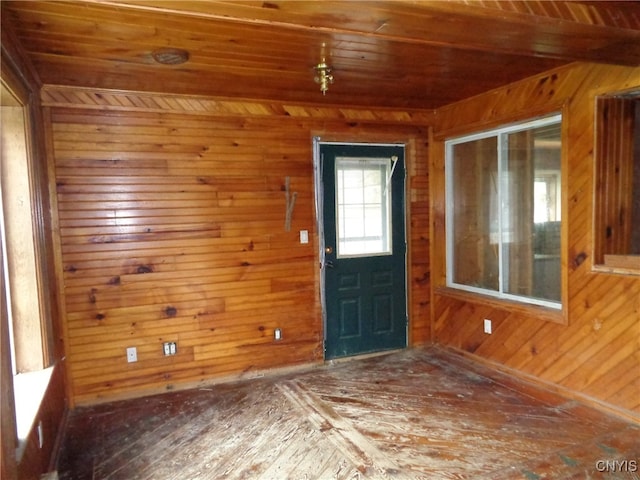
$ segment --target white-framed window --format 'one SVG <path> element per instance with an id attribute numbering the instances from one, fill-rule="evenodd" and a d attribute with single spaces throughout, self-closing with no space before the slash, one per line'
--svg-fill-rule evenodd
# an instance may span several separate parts
<path id="1" fill-rule="evenodd" d="M 449 139 L 445 142 L 446 156 L 446 192 L 447 286 L 504 299 L 519 301 L 557 309 L 561 308 L 561 128 L 561 115 L 557 114 L 470 135 Z"/>

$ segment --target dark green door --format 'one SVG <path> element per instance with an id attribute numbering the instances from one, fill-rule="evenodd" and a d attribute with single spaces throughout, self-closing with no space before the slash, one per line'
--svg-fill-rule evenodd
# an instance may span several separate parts
<path id="1" fill-rule="evenodd" d="M 406 288 L 405 190 L 404 146 L 337 144 L 320 144 L 320 152 L 323 187 L 324 264 L 325 342 L 325 358 L 329 359 L 406 347 L 407 341 Z"/>

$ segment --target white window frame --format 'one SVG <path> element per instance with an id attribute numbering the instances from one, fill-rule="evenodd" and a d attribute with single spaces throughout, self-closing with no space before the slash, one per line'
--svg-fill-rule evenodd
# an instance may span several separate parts
<path id="1" fill-rule="evenodd" d="M 504 182 L 509 182 L 503 170 L 504 159 L 508 154 L 508 134 L 535 128 L 556 123 L 562 123 L 562 114 L 558 113 L 552 115 L 512 124 L 477 133 L 452 138 L 445 140 L 445 202 L 446 206 L 445 217 L 446 239 L 446 283 L 447 287 L 516 302 L 541 306 L 557 310 L 561 310 L 563 306 L 562 300 L 558 302 L 513 294 L 505 292 L 504 275 L 505 266 L 504 264 L 502 243 L 505 235 L 502 214 L 498 215 L 498 237 L 500 244 L 498 251 L 498 291 L 453 282 L 454 262 L 454 216 L 455 206 L 454 202 L 452 161 L 454 147 L 459 144 L 493 137 L 497 137 L 497 154 L 499 187 L 497 198 L 498 205 L 503 205 L 503 198 Z M 565 213 L 561 212 L 561 222 Z"/>

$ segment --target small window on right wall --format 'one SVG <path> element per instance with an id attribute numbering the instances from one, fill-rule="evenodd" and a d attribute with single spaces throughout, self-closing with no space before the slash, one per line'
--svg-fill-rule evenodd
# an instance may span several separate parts
<path id="1" fill-rule="evenodd" d="M 629 92 L 600 96 L 596 98 L 596 126 L 595 149 L 596 162 L 595 195 L 595 263 L 608 269 L 625 273 L 640 273 L 640 90 Z"/>

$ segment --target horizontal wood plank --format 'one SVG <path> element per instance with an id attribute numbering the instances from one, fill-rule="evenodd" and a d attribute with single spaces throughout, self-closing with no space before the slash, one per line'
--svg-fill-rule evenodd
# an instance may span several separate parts
<path id="1" fill-rule="evenodd" d="M 101 93 L 79 89 L 49 89 L 43 97 L 73 102 L 51 109 L 55 185 L 60 256 L 61 294 L 64 300 L 66 343 L 74 401 L 88 402 L 114 395 L 134 394 L 174 383 L 188 383 L 251 370 L 317 362 L 323 358 L 311 137 L 321 132 L 336 139 L 407 143 L 409 214 L 416 225 L 428 225 L 429 211 L 424 205 L 429 185 L 427 168 L 414 164 L 428 153 L 422 130 L 409 115 L 383 124 L 380 115 L 359 111 L 348 113 L 333 109 L 298 111 L 295 119 L 278 109 L 239 117 L 237 111 L 253 107 L 235 102 L 233 114 L 200 110 L 201 103 L 180 96 L 168 103 L 162 95 Z M 417 345 L 429 339 L 428 266 L 428 242 L 424 235 L 411 234 L 411 264 L 419 265 L 418 279 L 411 279 L 411 342 Z M 285 182 L 297 194 L 291 231 L 285 231 Z M 176 341 L 178 353 L 175 357 L 163 357 L 162 342 Z M 126 364 L 125 349 L 132 345 L 138 348 L 138 363 Z M 117 111 L 91 109 L 93 104 L 107 100 L 119 106 Z M 338 118 L 357 114 L 372 122 L 353 125 Z M 311 242 L 302 246 L 298 241 L 301 228 L 310 232 Z M 280 327 L 284 339 L 275 342 L 273 330 Z M 156 103 L 152 113 L 146 105 L 149 98 Z"/>

